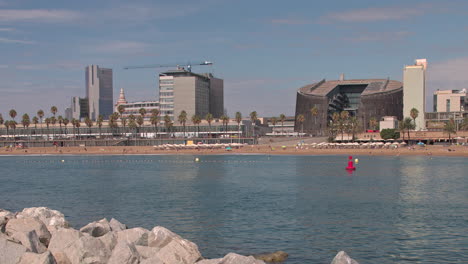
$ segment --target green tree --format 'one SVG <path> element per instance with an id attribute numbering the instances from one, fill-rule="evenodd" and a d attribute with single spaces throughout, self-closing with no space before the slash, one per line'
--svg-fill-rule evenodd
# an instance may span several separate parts
<path id="1" fill-rule="evenodd" d="M 199 139 L 199 125 L 201 122 L 201 117 L 197 115 L 193 115 L 191 121 L 192 119 L 192 123 L 197 126 L 197 136 Z"/>
<path id="2" fill-rule="evenodd" d="M 54 116 L 53 116 L 49 118 L 50 120 L 50 125 L 51 123 L 54 127 L 52 127 L 53 137 L 55 139 L 55 125 L 57 121 L 56 117 Z"/>
<path id="3" fill-rule="evenodd" d="M 296 120 L 301 126 L 301 133 L 300 137 L 302 136 L 303 132 L 303 124 L 305 120 L 305 118 L 303 114 L 299 114 L 296 118 Z"/>
<path id="4" fill-rule="evenodd" d="M 103 126 L 104 119 L 103 115 L 99 115 L 97 120 L 96 122 L 99 129 L 99 136 L 101 139 L 102 132 L 101 134 L 102 124 Z"/>
<path id="5" fill-rule="evenodd" d="M 229 116 L 225 115 L 223 115 L 219 118 L 223 121 L 222 122 L 224 128 L 225 136 L 227 136 L 227 132 L 229 120 L 230 119 Z"/>
<path id="6" fill-rule="evenodd" d="M 7 135 L 8 138 L 9 136 L 9 131 L 10 125 L 9 127 L 10 120 L 9 122 L 8 120 L 4 122 L 4 125 L 6 129 Z"/>
<path id="7" fill-rule="evenodd" d="M 254 136 L 255 138 L 255 124 L 258 119 L 257 113 L 258 112 L 254 111 L 250 113 L 250 119 L 252 123 L 253 138 Z"/>
<path id="8" fill-rule="evenodd" d="M 381 138 L 385 140 L 392 139 L 398 139 L 400 135 L 399 134 L 395 129 L 382 129 L 380 132 L 380 134 Z"/>
<path id="9" fill-rule="evenodd" d="M 9 112 L 10 117 L 14 120 L 16 119 L 14 118 L 18 115 L 17 114 L 16 110 L 12 109 L 9 111 Z"/>
<path id="10" fill-rule="evenodd" d="M 44 111 L 41 109 L 37 111 L 37 115 L 40 121 L 41 127 L 41 134 L 43 134 L 42 124 L 42 120 L 44 116 Z"/>
<path id="11" fill-rule="evenodd" d="M 123 128 L 124 134 L 125 132 L 126 123 L 126 119 L 123 114 L 124 114 L 125 110 L 125 106 L 123 105 L 119 105 L 117 108 L 117 112 L 114 113 L 118 113 Z M 117 118 L 115 121 L 116 124 L 117 120 Z"/>
<path id="12" fill-rule="evenodd" d="M 415 126 L 416 129 L 416 123 L 415 121 L 419 114 L 419 112 L 416 108 L 412 108 L 410 111 L 410 115 L 413 120 L 413 122 Z"/>
<path id="13" fill-rule="evenodd" d="M 32 122 L 34 125 L 35 129 L 37 129 L 37 125 L 39 122 L 39 120 L 37 116 L 33 116 L 32 121 Z"/>
<path id="14" fill-rule="evenodd" d="M 76 137 L 76 121 L 78 121 L 74 118 L 73 119 L 72 117 L 71 124 L 73 128 L 73 136 Z"/>
<path id="15" fill-rule="evenodd" d="M 213 115 L 210 113 L 208 113 L 205 118 L 205 119 L 208 123 L 209 127 L 209 135 L 210 139 L 212 137 L 211 130 L 211 124 L 214 119 Z"/>
<path id="16" fill-rule="evenodd" d="M 49 129 L 49 126 L 51 122 L 50 118 L 45 118 L 44 122 L 45 122 L 47 129 L 47 140 L 49 140 L 49 131 L 50 133 Z"/>
<path id="17" fill-rule="evenodd" d="M 311 114 L 314 118 L 314 125 L 317 126 L 317 120 L 318 112 L 318 108 L 315 106 L 310 109 L 311 113 Z"/>
<path id="18" fill-rule="evenodd" d="M 75 126 L 77 129 L 78 138 L 80 135 L 80 127 L 81 125 L 80 120 L 75 119 Z"/>
<path id="19" fill-rule="evenodd" d="M 283 137 L 284 134 L 284 122 L 286 118 L 287 117 L 283 114 L 280 114 L 279 119 L 279 120 L 281 123 L 282 128 L 281 131 Z"/>
<path id="20" fill-rule="evenodd" d="M 55 117 L 58 110 L 56 106 L 52 106 L 50 110 L 54 117 Z"/>
<path id="21" fill-rule="evenodd" d="M 349 112 L 347 111 L 342 111 L 339 115 L 338 126 L 342 136 L 341 140 L 343 141 L 344 139 L 344 132 L 347 130 L 348 126 L 349 116 Z"/>
<path id="22" fill-rule="evenodd" d="M 91 134 L 91 128 L 93 125 L 93 121 L 88 117 L 86 117 L 84 121 L 85 124 L 88 128 L 88 134 L 92 135 Z"/>
<path id="23" fill-rule="evenodd" d="M 64 118 L 63 121 L 63 122 L 65 129 L 65 134 L 69 133 L 68 132 L 67 129 L 67 126 L 69 123 L 70 122 L 68 118 Z"/>
<path id="24" fill-rule="evenodd" d="M 184 110 L 182 110 L 178 117 L 178 121 L 181 125 L 182 123 L 183 129 L 183 137 L 185 138 L 186 129 L 187 115 L 186 111 Z"/>
<path id="25" fill-rule="evenodd" d="M 410 130 L 411 130 L 415 129 L 415 125 L 412 119 L 413 118 L 407 117 L 403 120 L 403 125 L 404 129 L 408 130 L 407 131 L 408 141 L 410 140 Z"/>
<path id="26" fill-rule="evenodd" d="M 145 108 L 140 108 L 139 111 L 140 115 L 144 118 L 147 112 Z"/>
<path id="27" fill-rule="evenodd" d="M 60 115 L 57 117 L 58 124 L 59 122 L 60 131 L 62 134 L 62 126 L 64 118 Z"/>
<path id="28" fill-rule="evenodd" d="M 9 120 L 9 126 L 12 130 L 13 128 L 13 137 L 15 140 L 16 134 L 16 126 L 17 124 L 15 120 L 11 120 L 10 122 Z"/>
<path id="29" fill-rule="evenodd" d="M 139 133 L 141 132 L 141 128 L 144 123 L 144 119 L 143 115 L 139 115 L 141 116 L 137 116 L 136 121 L 136 122 L 138 125 L 140 130 L 137 132 Z"/>
<path id="30" fill-rule="evenodd" d="M 133 131 L 131 135 L 136 137 L 136 135 L 133 135 L 137 127 L 136 121 L 136 117 L 132 114 L 130 114 L 128 118 L 128 127 Z"/>
<path id="31" fill-rule="evenodd" d="M 23 129 L 27 129 L 25 128 L 29 127 L 30 123 L 31 123 L 30 118 L 28 114 L 24 114 L 22 117 L 22 121 L 21 122 L 23 126 Z"/>
<path id="32" fill-rule="evenodd" d="M 468 130 L 468 117 L 465 117 L 460 127 L 462 130 Z"/>
<path id="33" fill-rule="evenodd" d="M 238 133 L 239 143 L 240 141 L 240 124 L 242 121 L 242 116 L 241 112 L 236 112 L 235 115 L 235 120 L 237 124 L 238 128 Z"/>
<path id="34" fill-rule="evenodd" d="M 164 117 L 164 121 L 167 133 L 167 136 L 170 137 L 170 130 L 173 124 L 171 119 L 167 113 Z"/>
<path id="35" fill-rule="evenodd" d="M 449 138 L 449 141 L 452 142 L 451 134 L 456 134 L 456 126 L 455 122 L 453 118 L 449 118 L 451 119 L 444 125 L 444 133 L 448 134 Z"/>
<path id="36" fill-rule="evenodd" d="M 354 116 L 349 119 L 349 129 L 351 132 L 352 136 L 352 140 L 355 141 L 357 132 L 358 132 L 360 126 L 359 119 L 358 121 L 357 117 Z"/>
<path id="37" fill-rule="evenodd" d="M 151 112 L 151 116 L 150 120 L 152 125 L 154 126 L 155 130 L 155 136 L 157 136 L 158 132 L 158 126 L 160 119 L 160 111 L 157 109 L 152 109 Z"/>
<path id="38" fill-rule="evenodd" d="M 2 115 L 0 112 L 0 125 L 3 125 L 4 124 L 4 120 Z"/>

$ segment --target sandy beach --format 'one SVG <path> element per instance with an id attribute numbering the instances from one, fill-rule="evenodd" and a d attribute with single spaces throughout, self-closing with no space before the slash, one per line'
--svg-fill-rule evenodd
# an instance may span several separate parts
<path id="1" fill-rule="evenodd" d="M 252 146 L 247 146 L 237 149 L 234 148 L 229 151 L 222 149 L 195 149 L 173 150 L 157 150 L 152 146 L 124 146 L 102 147 L 42 147 L 23 149 L 1 149 L 0 155 L 139 155 L 143 154 L 166 155 L 208 155 L 243 154 L 283 155 L 353 155 L 400 156 L 449 156 L 468 157 L 468 146 L 429 146 L 421 147 L 417 146 L 411 147 L 403 147 L 396 149 L 323 149 L 309 148 L 297 149 L 293 146 L 288 146 L 284 149 L 277 147 L 271 147 L 267 145 L 256 145 Z"/>

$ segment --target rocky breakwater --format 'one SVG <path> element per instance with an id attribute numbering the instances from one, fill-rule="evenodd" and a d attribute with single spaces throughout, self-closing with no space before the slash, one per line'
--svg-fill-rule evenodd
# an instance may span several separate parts
<path id="1" fill-rule="evenodd" d="M 114 219 L 109 220 L 105 219 L 90 223 L 79 230 L 73 229 L 65 219 L 63 214 L 58 211 L 43 207 L 25 208 L 22 212 L 14 213 L 0 209 L 0 264 L 102 264 L 106 263 L 113 264 L 262 264 L 266 262 L 250 256 L 244 256 L 233 253 L 228 254 L 222 258 L 214 259 L 204 259 L 201 255 L 196 244 L 183 238 L 163 227 L 157 226 L 150 230 L 138 227 L 130 228 Z M 339 252 L 333 260 L 331 264 L 359 264 L 343 252 Z M 273 253 L 277 256 L 285 256 L 283 251 L 281 254 Z M 265 260 L 269 255 L 260 255 Z"/>

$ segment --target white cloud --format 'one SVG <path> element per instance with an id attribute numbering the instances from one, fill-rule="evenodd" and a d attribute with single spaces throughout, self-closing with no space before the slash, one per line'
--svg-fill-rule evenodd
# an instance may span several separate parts
<path id="1" fill-rule="evenodd" d="M 73 21 L 79 19 L 82 15 L 78 12 L 67 10 L 58 10 L 50 9 L 52 10 L 42 9 L 0 9 L 0 22 L 60 22 Z"/>
<path id="2" fill-rule="evenodd" d="M 30 41 L 20 40 L 4 38 L 0 38 L 0 43 L 8 43 L 25 44 L 35 44 L 35 42 L 34 41 Z"/>

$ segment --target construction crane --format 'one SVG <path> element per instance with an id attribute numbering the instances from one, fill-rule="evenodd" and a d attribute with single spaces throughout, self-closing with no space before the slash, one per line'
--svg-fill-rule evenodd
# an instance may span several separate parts
<path id="1" fill-rule="evenodd" d="M 136 69 L 155 68 L 176 67 L 178 68 L 176 69 L 183 69 L 185 66 L 190 73 L 191 71 L 192 66 L 198 66 L 209 65 L 213 65 L 213 62 L 207 61 L 201 61 L 199 62 L 192 62 L 177 64 L 156 64 L 148 65 L 134 66 L 130 66 L 124 67 L 125 70 L 132 69 Z"/>

